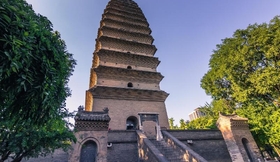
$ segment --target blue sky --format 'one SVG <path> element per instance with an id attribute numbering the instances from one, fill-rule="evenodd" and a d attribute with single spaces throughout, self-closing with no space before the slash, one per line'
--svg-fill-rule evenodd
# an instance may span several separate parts
<path id="1" fill-rule="evenodd" d="M 232 36 L 233 32 L 237 29 L 244 29 L 250 24 L 268 22 L 275 16 L 280 14 L 280 0 L 160 0 L 135 0 L 143 11 L 150 25 L 154 39 L 154 44 L 158 49 L 155 56 L 159 58 L 161 62 L 157 69 L 165 77 L 161 83 L 161 89 L 170 94 L 166 101 L 166 105 L 169 118 L 172 116 L 177 124 L 180 119 L 188 119 L 188 114 L 196 108 L 203 105 L 211 100 L 200 86 L 200 81 L 203 76 L 208 70 L 208 65 L 211 55 L 217 44 L 221 43 L 221 39 Z M 67 107 L 71 110 L 77 110 L 78 105 L 84 105 L 85 99 L 85 92 L 89 87 L 89 75 L 93 53 L 95 46 L 95 40 L 97 36 L 97 30 L 100 25 L 101 16 L 109 0 L 27 0 L 28 3 L 32 5 L 35 12 L 45 16 L 53 23 L 54 29 L 60 32 L 62 37 L 66 42 L 68 51 L 73 54 L 78 63 L 69 84 L 72 91 L 72 97 L 67 99 Z"/>

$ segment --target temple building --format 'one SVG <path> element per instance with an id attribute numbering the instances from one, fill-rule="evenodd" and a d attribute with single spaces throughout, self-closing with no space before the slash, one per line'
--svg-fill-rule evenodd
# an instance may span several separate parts
<path id="1" fill-rule="evenodd" d="M 165 103 L 168 93 L 162 91 L 159 85 L 163 77 L 156 69 L 160 62 L 158 58 L 154 56 L 157 50 L 153 43 L 153 39 L 149 25 L 142 11 L 134 0 L 110 0 L 104 11 L 97 34 L 95 50 L 93 54 L 92 66 L 90 72 L 90 79 L 89 88 L 86 92 L 86 99 L 85 106 L 79 106 L 75 121 L 75 135 L 78 141 L 72 144 L 71 150 L 67 152 L 60 150 L 55 151 L 55 153 L 46 157 L 42 157 L 26 160 L 30 162 L 91 162 L 232 162 L 263 162 L 260 152 L 249 130 L 247 118 L 241 118 L 236 115 L 225 115 L 221 114 L 217 124 L 219 130 L 170 130 L 169 127 Z"/>

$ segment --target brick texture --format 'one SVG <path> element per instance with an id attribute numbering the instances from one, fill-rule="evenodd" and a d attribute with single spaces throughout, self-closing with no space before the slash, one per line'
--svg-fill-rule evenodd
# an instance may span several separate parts
<path id="1" fill-rule="evenodd" d="M 169 128 L 168 119 L 164 102 L 141 101 L 122 100 L 104 99 L 103 99 L 95 99 L 94 102 L 93 107 L 93 111 L 102 111 L 103 107 L 108 107 L 109 109 L 109 115 L 111 118 L 111 120 L 109 124 L 109 128 L 112 130 L 125 130 L 126 128 L 126 121 L 128 117 L 133 116 L 139 119 L 138 116 L 138 112 L 155 112 L 159 114 L 159 122 L 161 127 L 164 127 Z M 154 129 L 154 126 L 150 126 L 153 127 L 150 129 Z"/>
<path id="2" fill-rule="evenodd" d="M 112 143 L 112 145 L 107 151 L 108 154 L 107 159 L 108 162 L 126 162 L 124 161 L 131 162 L 138 162 L 138 149 L 136 132 L 134 131 L 109 131 L 108 134 L 108 142 L 111 143 Z"/>

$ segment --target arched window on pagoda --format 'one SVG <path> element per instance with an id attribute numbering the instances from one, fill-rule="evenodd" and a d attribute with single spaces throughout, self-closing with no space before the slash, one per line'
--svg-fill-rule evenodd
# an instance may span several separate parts
<path id="1" fill-rule="evenodd" d="M 131 116 L 127 118 L 126 123 L 126 130 L 136 130 L 138 126 L 138 123 L 137 125 L 138 122 L 137 123 L 138 120 L 136 117 L 132 116 Z"/>
<path id="2" fill-rule="evenodd" d="M 133 87 L 133 85 L 130 81 L 127 85 L 127 87 Z"/>

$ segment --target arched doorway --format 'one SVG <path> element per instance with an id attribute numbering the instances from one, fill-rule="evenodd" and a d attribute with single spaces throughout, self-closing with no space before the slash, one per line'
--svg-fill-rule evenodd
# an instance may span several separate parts
<path id="1" fill-rule="evenodd" d="M 131 116 L 127 118 L 126 123 L 126 130 L 136 130 L 138 125 L 138 121 L 137 123 L 138 119 L 136 117 L 132 116 Z"/>
<path id="2" fill-rule="evenodd" d="M 249 142 L 246 138 L 242 138 L 242 143 L 244 147 L 248 157 L 250 161 L 253 161 L 252 154 L 249 144 Z"/>
<path id="3" fill-rule="evenodd" d="M 86 142 L 82 145 L 80 156 L 80 162 L 94 162 L 96 161 L 97 151 L 97 145 L 94 141 L 90 140 Z"/>

